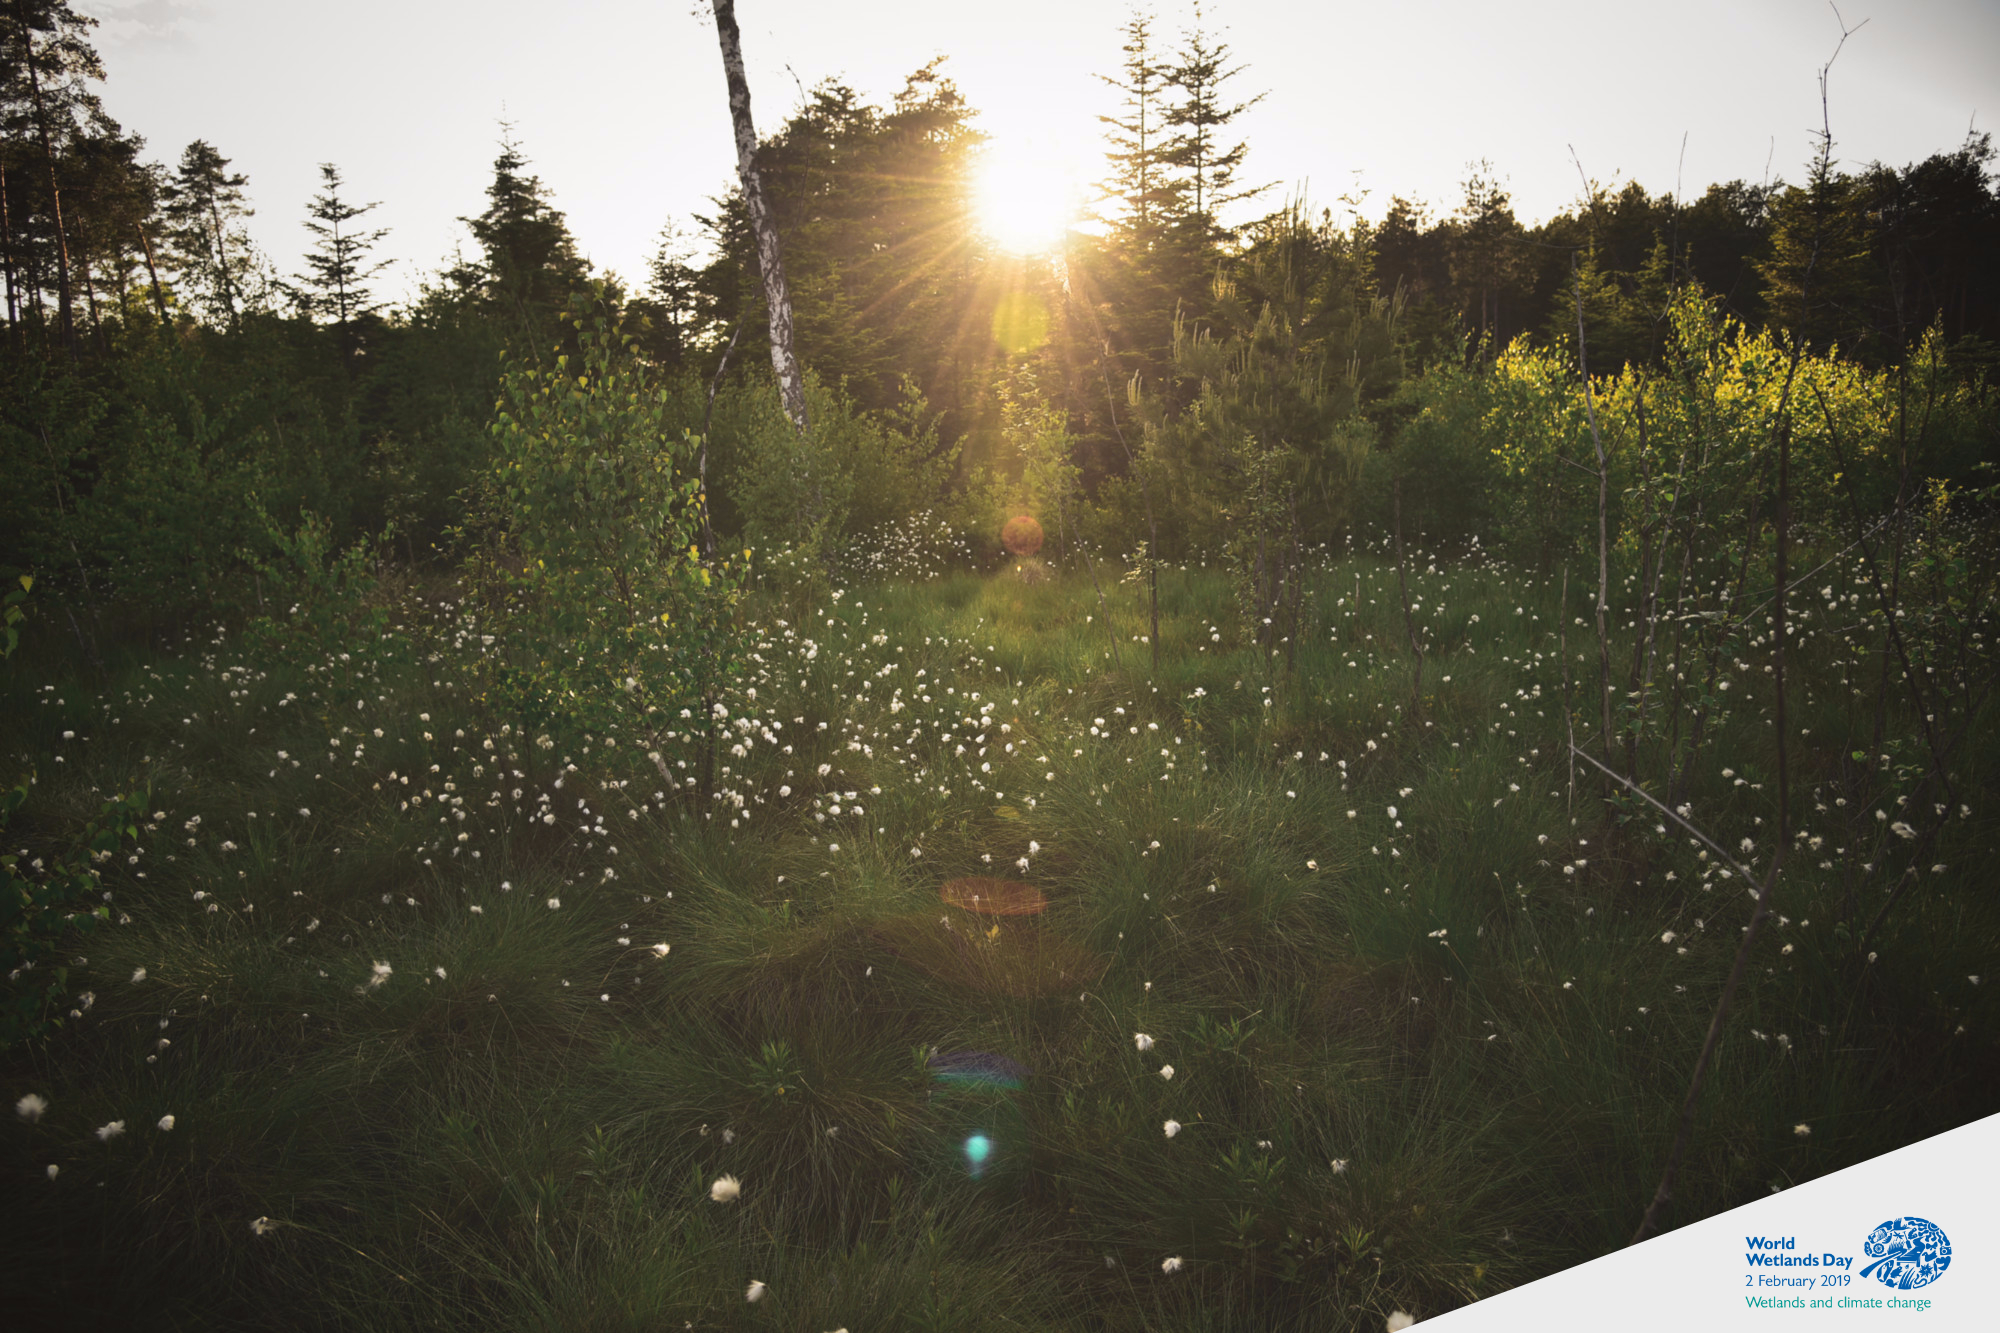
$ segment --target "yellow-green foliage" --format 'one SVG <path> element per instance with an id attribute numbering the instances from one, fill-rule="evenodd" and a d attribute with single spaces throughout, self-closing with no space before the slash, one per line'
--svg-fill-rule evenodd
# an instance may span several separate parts
<path id="1" fill-rule="evenodd" d="M 1892 506 L 1900 483 L 1908 503 L 1927 477 L 1962 477 L 1975 465 L 1995 415 L 1986 385 L 1954 374 L 1940 333 L 1927 334 L 1903 366 L 1873 371 L 1832 351 L 1797 355 L 1783 331 L 1753 330 L 1724 314 L 1711 298 L 1689 290 L 1669 310 L 1670 335 L 1662 364 L 1592 378 L 1597 414 L 1611 477 L 1612 527 L 1629 544 L 1639 529 L 1668 514 L 1721 531 L 1744 533 L 1770 518 L 1776 490 L 1776 442 L 1786 432 L 1791 442 L 1790 490 L 1795 522 L 1832 526 Z M 1502 533 L 1547 559 L 1581 548 L 1594 537 L 1596 453 L 1572 351 L 1543 348 L 1521 338 L 1499 353 L 1486 386 L 1488 400 L 1479 428 L 1507 477 Z"/>

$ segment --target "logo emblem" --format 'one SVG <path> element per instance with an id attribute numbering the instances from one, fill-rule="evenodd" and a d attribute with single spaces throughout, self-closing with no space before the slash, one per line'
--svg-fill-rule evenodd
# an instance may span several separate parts
<path id="1" fill-rule="evenodd" d="M 1873 1261 L 1861 1269 L 1860 1275 L 1865 1278 L 1872 1273 L 1884 1286 L 1899 1290 L 1912 1290 L 1926 1286 L 1938 1279 L 1949 1265 L 1951 1257 L 1950 1242 L 1940 1228 L 1930 1221 L 1913 1216 L 1893 1219 L 1876 1227 L 1863 1245 L 1864 1253 Z"/>

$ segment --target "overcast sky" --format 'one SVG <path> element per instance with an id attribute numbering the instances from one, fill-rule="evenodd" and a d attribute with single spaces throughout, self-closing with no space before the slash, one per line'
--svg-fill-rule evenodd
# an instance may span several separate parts
<path id="1" fill-rule="evenodd" d="M 309 238 L 300 224 L 322 160 L 339 164 L 356 202 L 382 201 L 369 222 L 394 229 L 382 252 L 400 261 L 382 293 L 405 291 L 469 240 L 456 218 L 479 213 L 505 117 L 593 263 L 639 280 L 665 222 L 686 220 L 733 183 L 734 158 L 713 18 L 693 0 L 72 0 L 98 19 L 106 108 L 168 164 L 194 138 L 206 138 L 249 177 L 255 240 L 283 272 L 296 271 Z M 1826 0 L 1685 0 L 1672 6 L 1597 0 L 1471 0 L 1343 5 L 1320 0 L 1215 0 L 1204 13 L 1244 69 L 1232 87 L 1242 97 L 1269 94 L 1237 123 L 1251 147 L 1245 177 L 1307 186 L 1315 204 L 1361 189 L 1371 218 L 1399 194 L 1450 212 L 1470 163 L 1489 160 L 1530 225 L 1569 205 L 1580 192 L 1571 146 L 1593 178 L 1693 196 L 1717 180 L 1801 177 L 1820 114 L 1816 76 L 1842 31 Z M 1099 123 L 1116 98 L 1092 76 L 1116 71 L 1127 0 L 1010 0 L 989 6 L 938 0 L 737 0 L 758 127 L 774 130 L 813 84 L 835 77 L 885 105 L 910 72 L 938 54 L 997 144 L 1040 155 L 1068 174 L 1098 175 Z M 2000 117 L 2000 5 L 1991 0 L 1846 0 L 1841 12 L 1856 31 L 1831 72 L 1831 120 L 1841 160 L 1901 164 L 1953 148 Z M 1171 44 L 1193 14 L 1188 0 L 1163 0 L 1154 32 Z"/>

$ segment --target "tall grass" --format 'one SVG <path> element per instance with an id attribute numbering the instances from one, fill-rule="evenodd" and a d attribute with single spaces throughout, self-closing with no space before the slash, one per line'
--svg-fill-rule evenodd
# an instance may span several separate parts
<path id="1" fill-rule="evenodd" d="M 216 629 L 164 659 L 131 658 L 98 678 L 33 641 L 9 669 L 0 750 L 40 775 L 17 845 L 50 848 L 108 792 L 149 784 L 156 814 L 133 861 L 99 867 L 116 916 L 71 977 L 95 1002 L 58 1034 L 4 1057 L 6 1096 L 45 1096 L 48 1113 L 0 1127 L 0 1283 L 48 1325 L 544 1329 L 725 1327 L 1238 1329 L 1376 1327 L 1391 1309 L 1432 1315 L 1616 1247 L 1645 1205 L 1749 899 L 1681 837 L 1567 771 L 1556 579 L 1491 563 L 1411 562 L 1428 647 L 1424 697 L 1415 699 L 1394 571 L 1364 552 L 1317 574 L 1296 643 L 1258 649 L 1216 571 L 1161 576 L 1161 670 L 1152 676 L 1144 602 L 1126 585 L 1105 611 L 1088 581 L 963 575 L 850 589 L 807 610 L 767 607 L 709 803 L 612 736 L 548 737 L 478 699 L 481 627 L 444 592 L 396 587 L 386 630 L 313 655 Z M 1872 660 L 1833 623 L 1802 642 L 1799 789 L 1814 793 L 1807 835 L 1708 1088 L 1672 1222 L 1708 1215 L 2000 1109 L 1988 969 L 2000 928 L 1976 867 L 1992 846 L 1990 710 L 1953 778 L 1968 807 L 1866 958 L 1855 952 L 1855 867 L 1894 843 L 1848 763 L 1873 740 Z M 1717 837 L 1759 845 L 1770 735 L 1752 678 L 1715 720 L 1683 796 Z M 943 881 L 972 874 L 1026 879 L 1049 896 L 1040 918 L 982 918 L 940 902 Z M 1019 1088 L 936 1078 L 934 1054 L 998 1054 L 1032 1071 Z M 693 749 L 662 755 L 676 779 L 697 772 Z M 742 1180 L 734 1203 L 708 1197 L 721 1174 Z"/>

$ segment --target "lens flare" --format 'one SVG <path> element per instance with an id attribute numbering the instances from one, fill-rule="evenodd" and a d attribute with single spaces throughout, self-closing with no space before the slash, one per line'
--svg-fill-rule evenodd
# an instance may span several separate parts
<path id="1" fill-rule="evenodd" d="M 1040 550 L 1044 540 L 1044 531 L 1036 519 L 1028 515 L 1018 515 L 1008 520 L 1002 529 L 1001 538 L 1003 544 L 1010 553 L 1017 556 L 1032 556 Z"/>
<path id="2" fill-rule="evenodd" d="M 993 1143 L 987 1135 L 980 1133 L 969 1136 L 965 1143 L 964 1148 L 971 1176 L 977 1180 L 982 1174 L 986 1164 L 993 1152 Z"/>
<path id="3" fill-rule="evenodd" d="M 1030 1075 L 1026 1067 L 1004 1056 L 988 1052 L 959 1051 L 935 1054 L 926 1061 L 934 1079 L 948 1085 L 987 1087 L 1010 1091 L 1019 1090 Z"/>

